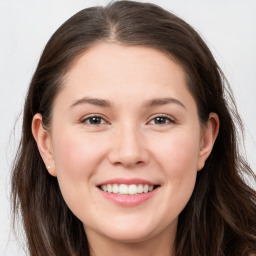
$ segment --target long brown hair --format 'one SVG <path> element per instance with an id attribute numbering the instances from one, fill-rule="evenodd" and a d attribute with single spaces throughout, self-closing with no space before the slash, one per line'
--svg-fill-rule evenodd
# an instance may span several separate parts
<path id="1" fill-rule="evenodd" d="M 195 30 L 184 21 L 171 13 L 153 4 L 128 1 L 118 1 L 111 3 L 105 7 L 95 7 L 82 10 L 65 22 L 53 35 L 45 47 L 29 88 L 25 103 L 23 119 L 22 137 L 14 164 L 12 178 L 12 197 L 14 216 L 21 215 L 27 239 L 28 250 L 31 256 L 59 256 L 68 255 L 73 256 L 90 255 L 88 242 L 81 221 L 74 216 L 67 206 L 62 197 L 56 178 L 49 175 L 42 160 L 31 131 L 32 118 L 37 113 L 41 113 L 43 117 L 43 124 L 46 130 L 51 124 L 51 112 L 53 103 L 62 85 L 63 77 L 77 58 L 94 44 L 98 42 L 112 42 L 128 46 L 139 45 L 150 47 L 164 52 L 181 65 L 186 73 L 187 77 L 187 86 L 196 100 L 200 122 L 205 123 L 208 119 L 210 111 L 218 114 L 220 121 L 220 127 L 219 134 L 211 154 L 202 171 L 198 172 L 195 189 L 189 202 L 179 217 L 177 234 L 175 244 L 175 255 L 180 256 L 184 255 L 197 256 L 251 255 L 256 253 L 256 208 L 255 191 L 246 184 L 245 176 L 250 174 L 252 181 L 256 180 L 255 175 L 239 154 L 238 145 L 237 128 L 241 129 L 242 125 L 232 98 L 232 94 L 223 74 L 206 45 Z"/>

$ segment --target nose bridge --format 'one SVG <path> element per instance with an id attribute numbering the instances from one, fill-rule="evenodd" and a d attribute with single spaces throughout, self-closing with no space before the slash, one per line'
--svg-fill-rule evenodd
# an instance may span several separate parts
<path id="1" fill-rule="evenodd" d="M 111 154 L 111 159 L 112 163 L 117 164 L 121 164 L 125 166 L 132 166 L 140 164 L 147 162 L 148 158 L 143 136 L 141 132 L 139 127 L 135 124 L 131 122 L 125 122 L 119 125 L 116 130 L 115 136 Z"/>

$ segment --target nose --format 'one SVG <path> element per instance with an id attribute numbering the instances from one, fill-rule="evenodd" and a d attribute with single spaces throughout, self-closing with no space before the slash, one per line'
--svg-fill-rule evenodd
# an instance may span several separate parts
<path id="1" fill-rule="evenodd" d="M 114 138 L 111 144 L 112 144 L 111 149 L 109 153 L 109 158 L 110 162 L 114 165 L 121 165 L 127 168 L 144 165 L 149 161 L 149 153 L 146 147 L 145 139 L 137 127 L 127 126 L 119 129 L 115 132 Z"/>

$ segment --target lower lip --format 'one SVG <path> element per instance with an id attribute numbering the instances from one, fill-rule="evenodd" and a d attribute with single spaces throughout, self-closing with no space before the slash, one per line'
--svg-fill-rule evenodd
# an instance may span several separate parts
<path id="1" fill-rule="evenodd" d="M 99 189 L 102 195 L 107 199 L 113 202 L 122 206 L 128 206 L 126 207 L 132 206 L 136 206 L 141 204 L 153 197 L 158 189 L 158 188 L 155 189 L 151 191 L 152 192 L 138 194 L 136 195 L 123 195 L 105 192 L 103 190 Z"/>

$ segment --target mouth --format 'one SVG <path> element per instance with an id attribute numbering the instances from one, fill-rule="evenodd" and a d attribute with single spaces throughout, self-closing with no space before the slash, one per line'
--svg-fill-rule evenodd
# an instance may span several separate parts
<path id="1" fill-rule="evenodd" d="M 151 181 L 138 178 L 114 178 L 116 179 L 111 179 L 97 184 L 96 186 L 101 195 L 106 199 L 111 201 L 118 205 L 126 207 L 132 207 L 140 205 L 154 197 L 158 194 L 157 192 L 161 186 L 160 184 L 155 184 Z"/>
<path id="2" fill-rule="evenodd" d="M 151 192 L 159 187 L 159 185 L 145 184 L 105 184 L 103 185 L 99 185 L 98 188 L 103 191 L 111 194 L 124 195 L 129 195 L 131 196 L 143 194 L 147 194 Z"/>

